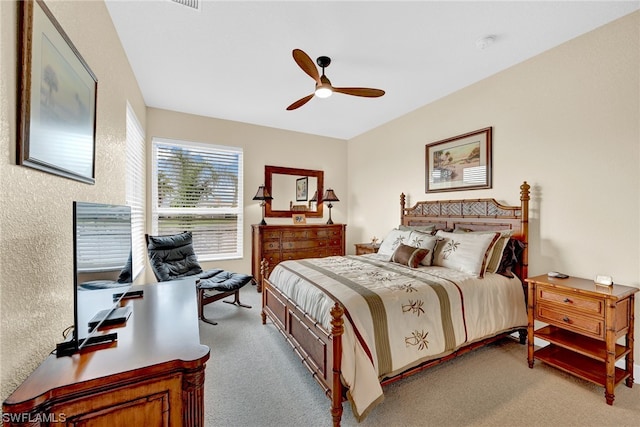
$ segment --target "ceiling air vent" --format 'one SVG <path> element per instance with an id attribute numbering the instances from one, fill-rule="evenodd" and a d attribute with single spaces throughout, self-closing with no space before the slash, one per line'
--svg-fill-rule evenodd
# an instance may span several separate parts
<path id="1" fill-rule="evenodd" d="M 185 6 L 195 10 L 200 10 L 201 6 L 202 0 L 170 0 L 171 2 Z"/>

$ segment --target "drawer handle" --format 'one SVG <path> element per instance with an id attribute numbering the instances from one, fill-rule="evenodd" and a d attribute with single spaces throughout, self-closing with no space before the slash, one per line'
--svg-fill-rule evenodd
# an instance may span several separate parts
<path id="1" fill-rule="evenodd" d="M 565 298 L 563 302 L 568 303 L 572 303 L 572 300 L 568 298 Z"/>
<path id="2" fill-rule="evenodd" d="M 566 323 L 570 323 L 570 318 L 569 318 L 566 316 L 561 319 Z"/>

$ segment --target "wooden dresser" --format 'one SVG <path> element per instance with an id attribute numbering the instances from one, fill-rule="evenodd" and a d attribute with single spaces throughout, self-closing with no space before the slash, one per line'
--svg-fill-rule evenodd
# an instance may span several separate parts
<path id="1" fill-rule="evenodd" d="M 528 359 L 529 367 L 533 368 L 535 358 L 571 374 L 604 387 L 607 405 L 613 404 L 615 386 L 624 380 L 629 388 L 633 386 L 634 316 L 634 295 L 640 289 L 621 285 L 604 286 L 596 285 L 593 280 L 574 278 L 559 279 L 544 275 L 525 279 L 528 285 Z M 547 341 L 549 345 L 537 350 L 534 349 L 534 337 Z M 615 367 L 615 361 L 625 357 L 624 368 Z M 546 323 L 548 325 L 535 330 L 535 321 Z M 623 343 L 617 343 L 620 337 L 624 337 Z"/>
<path id="2" fill-rule="evenodd" d="M 104 332 L 118 332 L 118 341 L 88 347 L 71 356 L 57 357 L 51 354 L 3 403 L 3 421 L 5 426 L 46 426 L 58 423 L 69 426 L 204 426 L 204 378 L 205 364 L 209 357 L 209 347 L 200 344 L 195 284 L 192 279 L 132 287 L 144 290 L 144 297 L 123 301 L 132 306 L 132 313 L 126 324 Z"/>
<path id="3" fill-rule="evenodd" d="M 345 224 L 315 224 L 293 225 L 260 225 L 254 224 L 252 228 L 252 273 L 258 284 L 258 292 L 262 289 L 261 263 L 263 259 L 267 261 L 270 271 L 281 261 L 288 260 L 339 255 L 345 255 Z"/>

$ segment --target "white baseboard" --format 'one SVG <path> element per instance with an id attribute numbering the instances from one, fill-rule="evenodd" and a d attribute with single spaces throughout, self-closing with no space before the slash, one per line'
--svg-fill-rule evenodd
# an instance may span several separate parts
<path id="1" fill-rule="evenodd" d="M 640 384 L 640 365 L 634 363 L 634 383 Z M 534 339 L 534 345 L 540 347 L 545 347 L 550 343 L 536 337 Z M 625 369 L 625 358 L 617 360 L 616 365 L 618 368 Z"/>

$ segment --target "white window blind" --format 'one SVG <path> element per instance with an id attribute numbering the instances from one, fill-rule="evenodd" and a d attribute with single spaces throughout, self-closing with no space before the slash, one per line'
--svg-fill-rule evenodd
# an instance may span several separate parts
<path id="1" fill-rule="evenodd" d="M 114 272 L 112 279 L 116 279 L 127 262 L 130 252 L 131 245 L 130 222 L 130 209 L 125 206 L 110 205 L 76 202 L 75 214 L 76 220 L 76 254 L 77 272 L 82 273 Z"/>
<path id="2" fill-rule="evenodd" d="M 146 264 L 146 243 L 144 238 L 145 230 L 145 196 L 146 192 L 145 179 L 145 137 L 144 132 L 131 106 L 127 102 L 126 125 L 126 204 L 131 207 L 132 258 L 133 266 L 133 278 L 143 271 Z"/>
<path id="3" fill-rule="evenodd" d="M 199 260 L 217 260 L 238 258 L 242 257 L 242 236 L 243 214 L 242 204 L 243 160 L 243 152 L 241 148 L 155 138 L 153 142 L 153 204 L 152 213 L 154 234 L 165 235 L 191 231 L 194 237 L 194 248 Z"/>

